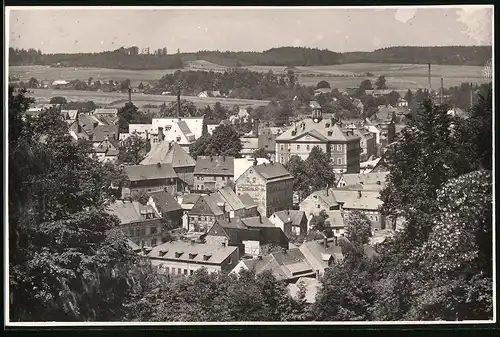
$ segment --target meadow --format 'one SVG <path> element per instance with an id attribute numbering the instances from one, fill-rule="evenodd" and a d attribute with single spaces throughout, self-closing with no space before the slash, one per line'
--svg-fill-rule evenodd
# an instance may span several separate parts
<path id="1" fill-rule="evenodd" d="M 426 88 L 428 84 L 427 65 L 423 64 L 356 63 L 347 64 L 324 66 L 296 67 L 296 71 L 300 74 L 300 83 L 309 86 L 315 85 L 322 80 L 329 82 L 332 88 L 345 89 L 359 86 L 360 82 L 365 79 L 370 79 L 373 83 L 379 75 L 385 75 L 389 89 L 409 89 Z M 10 66 L 9 71 L 9 76 L 18 76 L 22 81 L 27 81 L 32 77 L 46 81 L 51 81 L 59 79 L 70 80 L 80 79 L 86 81 L 91 77 L 95 80 L 106 81 L 110 80 L 121 81 L 127 79 L 131 80 L 132 85 L 136 86 L 141 82 L 145 83 L 159 80 L 163 75 L 175 72 L 175 69 L 161 70 L 142 70 L 138 71 L 132 70 L 93 68 L 54 68 L 46 66 Z M 432 65 L 431 72 L 432 88 L 439 88 L 441 77 L 444 78 L 444 87 L 457 86 L 464 82 L 480 83 L 489 82 L 482 74 L 483 67 L 476 66 Z M 223 71 L 228 68 L 201 60 L 190 62 L 183 70 Z M 267 72 L 271 70 L 276 73 L 285 73 L 285 66 L 250 66 L 246 69 L 259 72 Z M 373 77 L 366 76 L 367 73 L 372 73 Z"/>

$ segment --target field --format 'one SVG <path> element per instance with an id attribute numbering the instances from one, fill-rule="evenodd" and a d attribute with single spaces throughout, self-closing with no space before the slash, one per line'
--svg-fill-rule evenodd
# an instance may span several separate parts
<path id="1" fill-rule="evenodd" d="M 67 101 L 83 101 L 92 100 L 97 104 L 106 105 L 110 107 L 121 107 L 128 99 L 128 93 L 86 91 L 68 90 L 36 89 L 31 89 L 30 96 L 35 98 L 37 103 L 48 103 L 52 97 L 59 96 L 65 97 Z M 208 105 L 212 105 L 218 102 L 224 105 L 267 105 L 270 101 L 256 100 L 235 99 L 227 98 L 200 98 L 196 96 L 181 96 L 181 99 L 185 99 L 193 102 L 198 107 L 202 107 Z M 164 102 L 168 103 L 176 101 L 176 96 L 158 95 L 154 95 L 132 94 L 132 100 L 135 105 L 140 107 L 146 104 L 152 104 L 159 105 Z"/>
<path id="2" fill-rule="evenodd" d="M 426 88 L 428 84 L 427 71 L 427 64 L 392 64 L 370 63 L 357 63 L 355 64 L 348 64 L 325 66 L 297 67 L 303 85 L 315 85 L 322 80 L 329 82 L 333 88 L 343 89 L 359 86 L 360 82 L 367 78 L 374 82 L 377 76 L 384 75 L 387 79 L 387 84 L 390 89 L 409 89 Z M 175 72 L 175 69 L 163 70 L 131 70 L 88 68 L 54 68 L 43 66 L 11 66 L 9 76 L 18 76 L 21 80 L 26 81 L 33 77 L 46 81 L 52 81 L 58 79 L 72 80 L 76 79 L 87 80 L 91 77 L 103 81 L 114 80 L 119 81 L 130 79 L 133 85 L 137 85 L 141 82 L 147 82 L 160 79 L 163 75 Z M 440 85 L 440 78 L 444 77 L 444 87 L 457 86 L 464 82 L 480 83 L 489 82 L 482 76 L 482 67 L 476 66 L 463 66 L 433 65 L 431 70 L 432 76 L 432 87 L 437 89 Z M 222 71 L 226 67 L 205 61 L 193 61 L 184 70 Z M 285 67 L 271 66 L 251 66 L 247 68 L 253 71 L 264 72 L 271 70 L 276 73 L 284 73 Z M 373 73 L 374 77 L 366 77 L 367 72 Z"/>

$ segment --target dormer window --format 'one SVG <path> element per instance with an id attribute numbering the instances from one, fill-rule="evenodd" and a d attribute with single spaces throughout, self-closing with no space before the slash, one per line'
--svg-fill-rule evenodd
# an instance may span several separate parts
<path id="1" fill-rule="evenodd" d="M 160 250 L 159 252 L 159 256 L 162 257 L 168 253 L 168 250 Z"/>
<path id="2" fill-rule="evenodd" d="M 191 260 L 195 258 L 198 254 L 196 253 L 189 253 L 189 259 L 191 259 Z"/>
<path id="3" fill-rule="evenodd" d="M 175 252 L 175 258 L 180 258 L 183 254 L 183 252 Z"/>
<path id="4" fill-rule="evenodd" d="M 212 255 L 208 253 L 204 254 L 203 255 L 203 261 L 208 261 Z"/>

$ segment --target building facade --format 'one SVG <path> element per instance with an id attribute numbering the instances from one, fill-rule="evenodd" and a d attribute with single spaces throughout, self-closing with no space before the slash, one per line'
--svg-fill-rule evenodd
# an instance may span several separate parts
<path id="1" fill-rule="evenodd" d="M 122 193 L 123 197 L 129 197 L 144 192 L 150 192 L 160 190 L 164 190 L 172 194 L 177 194 L 178 177 L 170 164 L 162 164 L 158 163 L 153 165 L 143 165 L 125 166 L 124 169 L 126 176 Z"/>
<path id="2" fill-rule="evenodd" d="M 201 192 L 214 192 L 219 189 L 226 187 L 230 182 L 234 182 L 234 157 L 216 156 L 197 156 L 196 165 L 194 171 L 194 177 L 193 190 Z"/>

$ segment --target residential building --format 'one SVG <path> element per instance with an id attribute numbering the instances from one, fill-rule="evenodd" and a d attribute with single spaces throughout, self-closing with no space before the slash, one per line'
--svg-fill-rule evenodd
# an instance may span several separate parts
<path id="1" fill-rule="evenodd" d="M 266 153 L 271 154 L 275 154 L 276 150 L 276 139 L 277 135 L 271 128 L 267 127 L 268 128 L 264 128 L 259 131 L 258 142 L 258 149 L 263 149 Z"/>
<path id="2" fill-rule="evenodd" d="M 305 161 L 314 147 L 318 147 L 331 156 L 335 170 L 351 173 L 358 173 L 360 166 L 360 137 L 355 135 L 353 131 L 342 127 L 333 119 L 329 120 L 323 120 L 320 114 L 312 119 L 305 119 L 301 121 L 293 127 L 276 138 L 276 157 L 282 165 L 287 163 L 293 155 L 297 155 Z"/>
<path id="3" fill-rule="evenodd" d="M 287 210 L 273 213 L 274 214 L 269 217 L 269 221 L 275 226 L 281 229 L 287 236 L 298 235 L 307 235 L 307 226 L 308 220 L 304 211 L 294 210 Z"/>
<path id="4" fill-rule="evenodd" d="M 95 109 L 93 113 L 93 115 L 98 116 L 104 116 L 108 117 L 113 118 L 118 116 L 118 109 L 114 108 L 107 108 L 105 109 Z"/>
<path id="5" fill-rule="evenodd" d="M 197 156 L 196 165 L 194 171 L 194 180 L 193 189 L 197 191 L 201 191 L 214 192 L 219 189 L 225 187 L 228 183 L 234 179 L 234 157 L 216 156 Z"/>
<path id="6" fill-rule="evenodd" d="M 119 137 L 119 129 L 118 125 L 98 125 L 94 128 L 93 132 L 92 141 L 94 147 L 96 147 L 100 145 L 103 141 L 108 140 L 113 140 L 118 141 Z"/>
<path id="7" fill-rule="evenodd" d="M 305 257 L 307 261 L 312 267 L 318 279 L 324 275 L 326 269 L 332 267 L 335 262 L 343 259 L 342 250 L 339 244 L 337 236 L 329 239 L 325 238 L 321 240 L 309 241 L 303 242 L 299 249 Z"/>
<path id="8" fill-rule="evenodd" d="M 162 127 L 165 134 L 165 140 L 175 140 L 179 137 L 183 137 L 178 133 L 182 133 L 188 137 L 193 135 L 195 140 L 202 136 L 203 125 L 203 121 L 204 117 L 183 117 L 181 118 L 153 118 L 152 123 L 152 129 L 154 133 L 160 127 Z M 173 128 L 177 123 L 182 122 L 182 127 L 178 128 Z M 178 141 L 182 146 L 181 140 Z"/>
<path id="9" fill-rule="evenodd" d="M 342 174 L 338 180 L 336 186 L 338 189 L 345 187 L 350 188 L 379 191 L 382 190 L 385 186 L 387 176 L 389 172 L 373 172 L 375 173 L 346 174 Z"/>
<path id="10" fill-rule="evenodd" d="M 155 204 L 156 209 L 163 219 L 164 223 L 167 228 L 171 229 L 180 228 L 182 225 L 182 217 L 184 212 L 181 205 L 178 202 L 172 195 L 167 192 L 163 190 L 151 192 L 146 193 L 151 197 L 150 202 Z"/>
<path id="11" fill-rule="evenodd" d="M 197 232 L 208 232 L 215 222 L 217 220 L 223 219 L 225 217 L 225 213 L 224 206 L 219 206 L 216 198 L 208 195 L 202 195 L 197 201 L 188 213 L 189 221 L 189 230 Z"/>
<path id="12" fill-rule="evenodd" d="M 214 193 L 210 195 L 218 199 L 218 202 L 222 202 L 226 208 L 226 212 L 230 212 L 229 213 L 230 218 L 239 217 L 243 217 L 247 216 L 246 211 L 245 205 L 243 203 L 233 190 L 229 187 L 225 187 L 218 190 Z"/>
<path id="13" fill-rule="evenodd" d="M 179 186 L 177 187 L 178 191 L 182 191 L 187 192 L 194 184 L 194 171 L 196 164 L 194 160 L 178 143 L 170 141 L 161 141 L 155 145 L 140 164 L 143 165 L 151 165 L 159 163 L 162 164 L 171 164 L 179 180 Z"/>
<path id="14" fill-rule="evenodd" d="M 236 191 L 238 195 L 246 193 L 255 201 L 259 204 L 258 211 L 263 215 L 268 217 L 275 212 L 292 208 L 293 204 L 293 176 L 286 170 L 282 164 L 272 162 L 269 164 L 255 165 L 250 167 L 240 176 L 236 182 Z"/>
<path id="15" fill-rule="evenodd" d="M 353 104 L 354 106 L 358 111 L 361 116 L 364 114 L 364 106 L 362 102 L 357 98 L 353 100 Z"/>
<path id="16" fill-rule="evenodd" d="M 56 80 L 52 82 L 51 86 L 55 89 L 64 89 L 68 87 L 69 86 L 69 82 L 65 80 Z"/>
<path id="17" fill-rule="evenodd" d="M 150 139 L 150 134 L 155 132 L 154 131 L 153 126 L 152 124 L 129 124 L 129 133 L 130 135 L 134 133 L 135 133 L 139 136 L 144 139 Z"/>
<path id="18" fill-rule="evenodd" d="M 263 256 L 259 256 L 255 259 L 249 260 L 241 260 L 235 267 L 232 272 L 237 273 L 242 269 L 253 271 L 257 274 L 270 270 L 277 280 L 289 283 L 295 283 L 302 277 L 315 277 L 316 273 L 313 268 L 309 263 L 300 249 L 294 249 L 284 250 L 280 252 L 274 252 L 268 255 Z"/>
<path id="19" fill-rule="evenodd" d="M 327 218 L 325 221 L 325 226 L 330 228 L 331 229 L 334 236 L 337 237 L 343 236 L 345 233 L 345 227 L 344 216 L 341 210 L 333 210 L 331 211 L 326 211 Z M 309 231 L 312 228 L 308 227 Z"/>
<path id="20" fill-rule="evenodd" d="M 115 215 L 120 221 L 120 227 L 130 240 L 140 247 L 148 246 L 153 247 L 162 242 L 163 232 L 161 215 L 151 199 L 145 206 L 137 201 L 124 201 L 118 200 L 108 206 L 110 214 Z"/>
<path id="21" fill-rule="evenodd" d="M 147 255 L 153 265 L 165 274 L 174 275 L 192 275 L 197 269 L 205 268 L 209 273 L 218 272 L 229 272 L 235 267 L 239 260 L 238 249 L 235 247 L 220 245 L 215 246 L 201 243 L 196 243 L 194 240 L 189 242 L 185 241 L 180 241 L 166 242 L 153 248 L 149 254 Z"/>
<path id="22" fill-rule="evenodd" d="M 398 98 L 396 106 L 399 107 L 408 107 L 408 101 L 407 101 L 403 98 Z"/>
<path id="23" fill-rule="evenodd" d="M 260 165 L 266 163 L 266 164 L 270 164 L 269 160 L 265 158 L 257 158 L 248 157 L 244 158 L 235 158 L 234 161 L 234 181 L 238 181 L 236 180 L 250 167 L 254 165 L 255 160 L 257 160 L 257 165 Z"/>
<path id="24" fill-rule="evenodd" d="M 313 215 L 319 215 L 320 212 L 324 210 L 325 211 L 339 210 L 341 208 L 337 202 L 332 190 L 328 188 L 329 189 L 315 191 L 305 198 L 299 205 L 299 209 L 304 212 L 309 219 Z"/>
<path id="25" fill-rule="evenodd" d="M 103 141 L 94 146 L 94 150 L 97 157 L 100 161 L 105 162 L 112 162 L 112 163 L 116 162 L 119 152 L 119 143 L 115 139 L 111 139 L 105 138 Z"/>
<path id="26" fill-rule="evenodd" d="M 241 137 L 240 140 L 242 144 L 242 149 L 240 152 L 242 156 L 253 156 L 253 155 L 259 148 L 259 138 L 253 137 Z"/>
<path id="27" fill-rule="evenodd" d="M 248 194 L 244 193 L 238 196 L 242 203 L 244 204 L 245 208 L 245 213 L 244 217 L 249 217 L 258 216 L 259 214 L 258 209 L 258 205 Z"/>
<path id="28" fill-rule="evenodd" d="M 125 166 L 124 169 L 126 176 L 124 184 L 123 193 L 124 197 L 129 196 L 143 192 L 149 192 L 159 190 L 165 190 L 171 194 L 177 193 L 178 178 L 171 164 L 162 164 L 158 163 L 153 165 L 143 165 Z"/>
<path id="29" fill-rule="evenodd" d="M 364 162 L 368 160 L 373 156 L 377 156 L 377 149 L 375 135 L 367 129 L 363 128 L 354 128 L 353 131 L 356 136 L 360 137 L 360 145 L 361 149 L 360 158 L 360 162 Z"/>
<path id="30" fill-rule="evenodd" d="M 321 95 L 322 94 L 327 94 L 332 92 L 332 89 L 330 88 L 321 88 L 314 90 L 314 95 L 317 96 Z"/>

